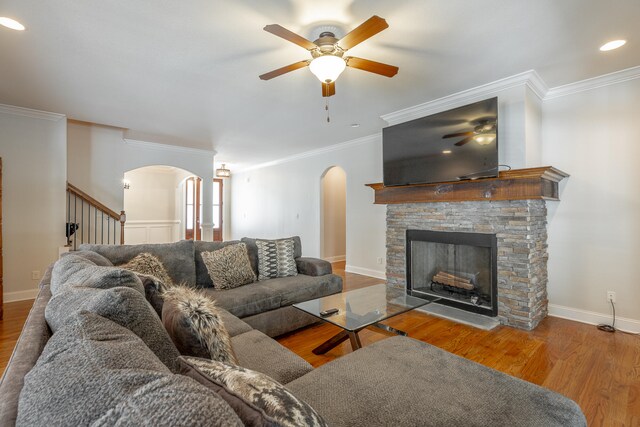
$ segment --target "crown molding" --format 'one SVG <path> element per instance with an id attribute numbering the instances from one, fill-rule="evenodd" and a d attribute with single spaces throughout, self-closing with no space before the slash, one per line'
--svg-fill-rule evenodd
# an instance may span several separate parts
<path id="1" fill-rule="evenodd" d="M 374 142 L 381 141 L 381 133 L 377 133 L 371 135 L 324 147 L 289 156 L 272 161 L 262 163 L 242 169 L 236 172 L 236 174 L 264 168 L 290 162 L 315 156 L 322 154 L 340 150 L 359 145 Z"/>
<path id="2" fill-rule="evenodd" d="M 545 101 L 594 89 L 619 83 L 635 79 L 640 78 L 640 66 L 633 67 L 599 76 L 560 86 L 549 89 L 544 99 Z"/>
<path id="3" fill-rule="evenodd" d="M 208 150 L 165 144 L 157 143 L 153 142 L 136 140 L 128 138 L 123 138 L 123 143 L 127 144 L 133 148 L 137 148 L 146 150 L 167 151 L 184 153 L 196 155 L 202 155 L 215 156 L 216 152 L 215 150 Z"/>
<path id="4" fill-rule="evenodd" d="M 540 99 L 544 99 L 546 93 L 548 89 L 545 83 L 535 70 L 531 70 L 511 76 L 489 83 L 459 92 L 453 94 L 381 116 L 389 125 L 393 125 L 433 114 L 473 102 L 495 96 L 497 92 L 521 86 L 530 88 Z"/>
<path id="5" fill-rule="evenodd" d="M 0 113 L 2 113 L 26 117 L 41 119 L 52 121 L 58 121 L 64 119 L 66 119 L 66 115 L 57 113 L 54 113 L 15 106 L 3 104 L 0 104 Z"/>

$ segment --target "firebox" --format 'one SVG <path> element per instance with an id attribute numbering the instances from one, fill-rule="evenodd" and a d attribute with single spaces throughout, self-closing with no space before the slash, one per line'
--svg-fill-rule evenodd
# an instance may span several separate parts
<path id="1" fill-rule="evenodd" d="M 439 303 L 493 317 L 497 316 L 497 239 L 495 234 L 417 230 L 406 230 L 406 260 L 407 290 L 409 294 L 418 297 L 440 297 Z"/>

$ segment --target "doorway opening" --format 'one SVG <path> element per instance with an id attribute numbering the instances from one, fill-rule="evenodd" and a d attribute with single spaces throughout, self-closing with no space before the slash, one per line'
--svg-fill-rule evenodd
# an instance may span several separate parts
<path id="1" fill-rule="evenodd" d="M 320 238 L 321 246 L 321 257 L 330 262 L 341 262 L 346 261 L 346 172 L 340 167 L 334 166 L 327 169 L 323 174 L 321 178 L 321 234 Z"/>
<path id="2" fill-rule="evenodd" d="M 191 199 L 193 211 L 191 215 L 187 215 L 188 209 L 188 198 L 185 190 L 189 181 L 193 187 L 192 195 L 200 199 L 201 187 L 197 188 L 197 182 L 202 180 L 192 172 L 175 167 L 160 165 L 141 167 L 124 173 L 124 208 L 127 214 L 127 221 L 125 225 L 125 241 L 129 244 L 156 243 L 168 243 L 178 241 L 186 238 L 188 224 L 194 236 L 188 238 L 197 238 L 200 231 L 199 220 L 201 216 L 201 207 L 195 199 Z M 195 218 L 195 212 L 199 214 L 199 218 Z M 194 220 L 189 223 L 189 216 Z"/>

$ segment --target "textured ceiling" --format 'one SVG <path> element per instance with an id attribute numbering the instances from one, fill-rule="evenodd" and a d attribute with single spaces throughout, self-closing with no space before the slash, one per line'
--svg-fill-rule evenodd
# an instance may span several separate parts
<path id="1" fill-rule="evenodd" d="M 28 27 L 23 33 L 0 28 L 0 103 L 64 113 L 70 118 L 130 129 L 133 133 L 158 135 L 161 142 L 219 151 L 218 159 L 237 166 L 271 160 L 379 132 L 383 125 L 382 115 L 534 68 L 551 88 L 640 64 L 640 0 L 429 0 L 295 0 L 174 1 L 162 0 L 50 0 L 0 0 L 0 16 L 15 17 Z M 320 84 L 308 70 L 299 70 L 266 82 L 258 79 L 259 74 L 309 57 L 307 51 L 261 30 L 265 24 L 278 23 L 313 40 L 317 35 L 308 33 L 318 22 L 336 22 L 348 31 L 375 13 L 386 19 L 391 27 L 351 50 L 350 54 L 399 66 L 401 72 L 391 79 L 348 68 L 337 81 L 337 95 L 330 99 L 331 124 L 327 124 Z M 622 37 L 630 42 L 618 51 L 602 53 L 597 50 L 602 43 Z"/>

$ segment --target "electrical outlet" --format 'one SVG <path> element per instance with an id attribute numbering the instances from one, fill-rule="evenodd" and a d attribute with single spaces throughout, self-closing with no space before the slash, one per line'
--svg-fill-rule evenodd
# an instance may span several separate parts
<path id="1" fill-rule="evenodd" d="M 32 274 L 31 273 L 32 280 L 39 280 L 40 278 L 40 271 L 35 270 L 31 272 Z"/>
<path id="2" fill-rule="evenodd" d="M 377 260 L 377 264 L 382 264 L 382 257 L 378 257 Z"/>
<path id="3" fill-rule="evenodd" d="M 611 302 L 615 303 L 616 301 L 616 292 L 612 291 L 607 291 L 607 302 Z"/>

